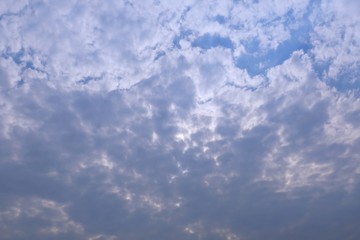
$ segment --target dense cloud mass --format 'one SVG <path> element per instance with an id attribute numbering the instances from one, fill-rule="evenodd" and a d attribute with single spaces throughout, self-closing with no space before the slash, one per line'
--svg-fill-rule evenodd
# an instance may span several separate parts
<path id="1" fill-rule="evenodd" d="M 0 240 L 46 239 L 113 240 L 165 239 L 192 240 L 301 240 L 305 239 L 350 240 L 360 239 L 360 32 L 360 3 L 355 0 L 262 0 L 232 0 L 214 1 L 196 0 L 174 1 L 152 0 L 137 1 L 65 0 L 1 0 L 0 8 Z"/>

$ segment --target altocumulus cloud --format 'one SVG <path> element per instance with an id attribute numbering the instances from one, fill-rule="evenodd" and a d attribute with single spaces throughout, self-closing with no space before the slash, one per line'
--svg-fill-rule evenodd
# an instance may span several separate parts
<path id="1" fill-rule="evenodd" d="M 221 1 L 101 1 L 1 0 L 0 8 L 0 239 L 74 239 L 101 240 L 146 239 L 217 240 L 360 239 L 360 212 L 360 34 L 358 30 L 360 5 L 356 0 L 336 1 L 307 0 Z"/>

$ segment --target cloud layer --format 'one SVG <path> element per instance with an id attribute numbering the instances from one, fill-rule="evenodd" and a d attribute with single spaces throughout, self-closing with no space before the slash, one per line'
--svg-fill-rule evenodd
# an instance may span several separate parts
<path id="1" fill-rule="evenodd" d="M 242 240 L 277 239 L 358 239 L 360 219 L 360 91 L 359 67 L 360 37 L 357 27 L 360 23 L 358 12 L 360 5 L 355 1 L 268 0 L 264 1 L 144 1 L 140 3 L 129 1 L 59 1 L 27 0 L 14 2 L 3 0 L 0 5 L 0 239 L 86 239 L 90 240 L 153 239 L 213 239 Z"/>

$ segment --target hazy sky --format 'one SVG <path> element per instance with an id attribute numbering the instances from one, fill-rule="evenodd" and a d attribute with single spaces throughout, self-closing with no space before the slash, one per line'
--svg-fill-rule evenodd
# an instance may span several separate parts
<path id="1" fill-rule="evenodd" d="M 176 1 L 154 0 L 0 0 L 0 240 L 54 239 L 87 240 L 302 240 L 356 240 L 360 237 L 360 0 L 186 0 Z"/>

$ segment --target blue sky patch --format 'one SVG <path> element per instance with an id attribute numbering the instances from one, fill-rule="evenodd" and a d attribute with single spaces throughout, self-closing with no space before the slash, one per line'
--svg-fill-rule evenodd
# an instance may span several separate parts
<path id="1" fill-rule="evenodd" d="M 283 42 L 275 49 L 265 50 L 267 49 L 261 49 L 259 45 L 260 43 L 258 39 L 255 39 L 251 41 L 244 43 L 246 51 L 243 55 L 236 59 L 235 60 L 237 67 L 244 69 L 246 69 L 251 76 L 260 75 L 265 73 L 270 68 L 281 64 L 290 57 L 293 52 L 299 50 L 303 50 L 306 54 L 311 48 L 311 44 L 306 36 L 308 36 L 309 29 L 308 25 L 297 30 L 291 31 L 291 38 Z"/>
<path id="2" fill-rule="evenodd" d="M 216 35 L 206 34 L 204 35 L 199 37 L 192 42 L 192 46 L 195 47 L 199 47 L 203 49 L 209 49 L 217 47 L 220 47 L 232 49 L 234 48 L 233 43 L 229 38 L 220 36 L 221 35 L 214 34 Z"/>

